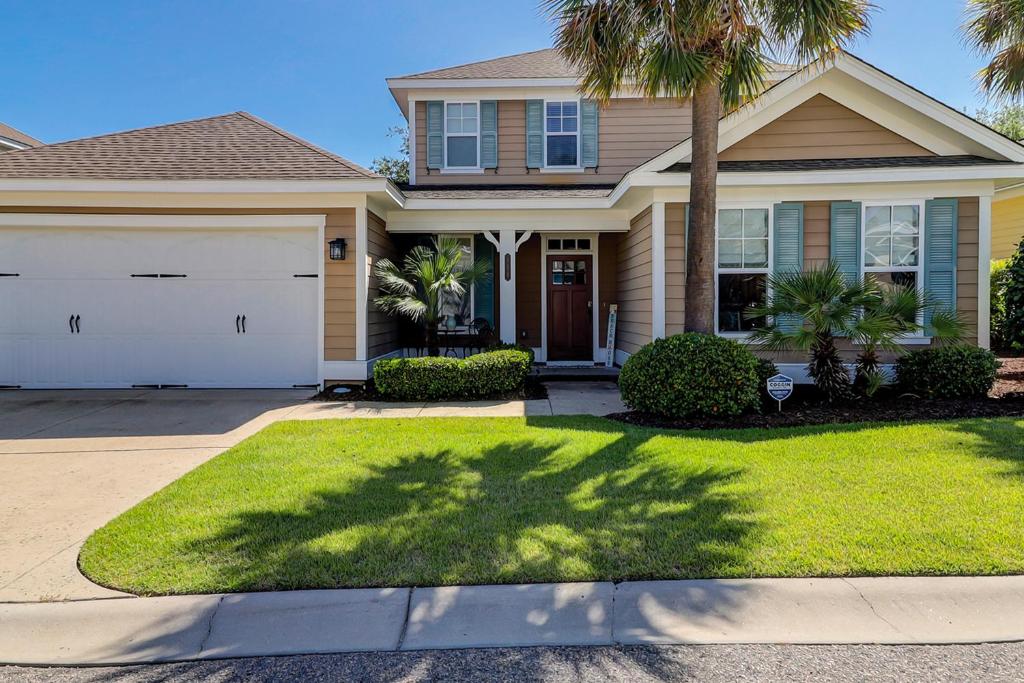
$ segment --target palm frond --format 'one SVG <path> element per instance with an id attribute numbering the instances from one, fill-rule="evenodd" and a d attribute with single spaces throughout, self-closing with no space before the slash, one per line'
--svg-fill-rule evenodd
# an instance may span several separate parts
<path id="1" fill-rule="evenodd" d="M 1024 97 L 1024 0 L 968 0 L 961 32 L 965 41 L 977 54 L 989 57 L 989 62 L 978 74 L 981 88 L 991 95 L 1020 99 Z"/>

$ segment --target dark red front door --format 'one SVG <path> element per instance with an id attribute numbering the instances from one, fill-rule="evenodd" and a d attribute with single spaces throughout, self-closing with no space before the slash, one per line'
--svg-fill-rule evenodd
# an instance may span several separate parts
<path id="1" fill-rule="evenodd" d="M 547 260 L 547 356 L 549 360 L 589 360 L 593 358 L 592 295 L 593 289 L 591 256 L 549 256 Z"/>

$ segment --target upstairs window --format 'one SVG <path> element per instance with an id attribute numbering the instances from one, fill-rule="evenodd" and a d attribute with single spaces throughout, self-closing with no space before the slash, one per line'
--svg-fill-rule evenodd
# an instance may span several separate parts
<path id="1" fill-rule="evenodd" d="M 579 167 L 579 101 L 548 101 L 545 106 L 545 141 L 546 167 Z"/>
<path id="2" fill-rule="evenodd" d="M 770 217 L 768 208 L 719 209 L 717 230 L 716 293 L 717 328 L 720 333 L 745 333 L 764 324 L 764 319 L 748 319 L 744 313 L 749 307 L 764 305 L 769 269 Z"/>
<path id="3" fill-rule="evenodd" d="M 445 107 L 445 167 L 450 168 L 477 168 L 479 164 L 478 160 L 479 144 L 479 107 L 477 102 L 464 102 L 462 103 L 447 103 Z"/>

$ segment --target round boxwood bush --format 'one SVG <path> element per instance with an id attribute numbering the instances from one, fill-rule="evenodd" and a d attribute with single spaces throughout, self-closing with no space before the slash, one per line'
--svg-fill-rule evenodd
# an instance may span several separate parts
<path id="1" fill-rule="evenodd" d="M 991 351 L 977 347 L 959 345 L 911 352 L 897 359 L 896 366 L 897 385 L 902 392 L 928 398 L 969 398 L 986 396 L 993 386 L 1000 363 Z"/>
<path id="2" fill-rule="evenodd" d="M 760 364 L 756 357 L 736 341 L 711 335 L 688 333 L 657 340 L 643 347 L 626 361 L 618 379 L 624 404 L 635 410 L 676 418 L 695 416 L 731 416 L 758 409 L 760 405 L 759 386 Z"/>

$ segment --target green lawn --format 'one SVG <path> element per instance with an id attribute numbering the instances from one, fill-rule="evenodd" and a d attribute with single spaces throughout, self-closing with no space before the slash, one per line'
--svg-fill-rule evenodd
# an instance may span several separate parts
<path id="1" fill-rule="evenodd" d="M 1024 419 L 982 419 L 908 425 L 821 427 L 681 433 L 635 428 L 598 418 L 347 420 L 278 423 L 215 458 L 98 530 L 85 544 L 79 562 L 84 573 L 101 584 L 141 594 L 161 594 L 305 588 L 709 577 L 1024 573 Z"/>

